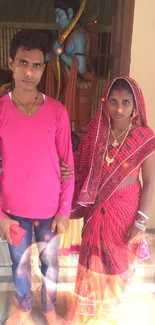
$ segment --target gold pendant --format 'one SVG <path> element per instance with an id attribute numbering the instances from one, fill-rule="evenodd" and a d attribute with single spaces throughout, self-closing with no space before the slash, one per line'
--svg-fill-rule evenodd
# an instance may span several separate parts
<path id="1" fill-rule="evenodd" d="M 31 112 L 29 110 L 28 112 L 28 116 L 31 116 Z"/>
<path id="2" fill-rule="evenodd" d="M 106 155 L 105 159 L 108 166 L 112 163 L 113 163 L 114 159 L 115 158 L 110 158 L 108 157 L 110 156 Z"/>
<path id="3" fill-rule="evenodd" d="M 118 143 L 117 139 L 115 139 L 112 144 L 112 145 L 114 148 L 118 146 L 119 145 L 119 141 Z"/>

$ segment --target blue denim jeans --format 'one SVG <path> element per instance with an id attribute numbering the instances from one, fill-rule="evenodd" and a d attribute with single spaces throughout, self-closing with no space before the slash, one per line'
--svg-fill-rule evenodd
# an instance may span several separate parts
<path id="1" fill-rule="evenodd" d="M 54 216 L 46 220 L 22 218 L 16 216 L 8 215 L 13 219 L 18 221 L 21 227 L 23 227 L 28 233 L 18 247 L 9 244 L 10 258 L 11 256 L 13 277 L 16 293 L 16 300 L 19 309 L 26 312 L 31 310 L 32 306 L 31 281 L 31 252 L 32 236 L 33 224 L 34 226 L 34 230 L 35 238 L 38 248 L 41 265 L 42 281 L 41 296 L 43 312 L 46 313 L 51 311 L 55 308 L 56 302 L 56 285 L 58 281 L 58 274 L 59 268 L 57 256 L 57 252 L 59 247 L 60 241 L 60 236 L 56 236 L 56 232 L 51 232 L 51 226 Z"/>

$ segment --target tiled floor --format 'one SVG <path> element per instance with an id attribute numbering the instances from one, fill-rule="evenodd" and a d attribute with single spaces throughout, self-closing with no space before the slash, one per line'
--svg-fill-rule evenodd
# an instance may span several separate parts
<path id="1" fill-rule="evenodd" d="M 57 314 L 61 316 L 64 320 L 65 318 L 66 320 L 69 309 L 71 306 L 73 301 L 74 285 L 68 284 L 63 286 L 58 286 L 58 303 Z M 36 286 L 36 290 L 33 291 L 33 308 L 31 314 L 31 316 L 36 325 L 46 325 L 46 322 L 41 309 L 40 296 L 38 288 Z M 4 325 L 6 319 L 9 311 L 10 305 L 10 299 L 14 292 L 10 291 L 5 291 L 0 293 L 0 325 Z M 24 325 L 30 325 L 25 321 Z M 71 290 L 68 293 L 67 290 Z M 17 324 L 13 324 L 11 325 L 15 325 Z"/>
<path id="2" fill-rule="evenodd" d="M 150 238 L 151 259 L 144 262 L 139 263 L 136 269 L 136 275 L 131 287 L 125 300 L 123 306 L 119 325 L 155 325 L 155 240 Z M 66 319 L 74 299 L 74 287 L 77 261 L 77 257 L 75 255 L 74 258 L 61 260 L 61 264 L 58 288 L 58 306 L 57 313 L 65 319 Z M 13 290 L 13 286 L 12 283 L 8 283 L 2 282 L 6 275 L 9 277 L 11 273 L 9 267 L 0 272 L 1 279 L 0 288 L 0 325 L 4 325 L 10 305 L 9 300 Z M 45 325 L 46 323 L 41 311 L 40 296 L 39 292 L 40 286 L 38 283 L 38 275 L 33 273 L 33 287 L 34 303 L 32 313 L 32 317 L 36 324 L 37 325 Z M 102 319 L 99 325 L 106 325 Z M 29 325 L 26 321 L 24 325 Z M 10 325 L 16 325 L 15 323 Z M 92 325 L 98 325 L 96 324 L 91 324 Z"/>
<path id="3" fill-rule="evenodd" d="M 147 292 L 147 287 L 144 287 L 139 290 L 133 287 L 129 293 L 125 301 L 121 315 L 120 321 L 120 325 L 155 325 L 155 294 L 151 292 Z M 71 292 L 67 292 L 68 283 L 66 286 L 66 291 L 62 290 L 58 292 L 58 308 L 57 313 L 65 319 L 67 318 L 67 313 L 71 307 L 73 299 L 73 286 L 70 285 Z M 9 300 L 11 292 L 10 291 L 0 292 L 0 325 L 4 325 L 7 315 L 9 308 Z M 40 299 L 39 301 L 38 290 L 36 295 L 34 291 L 34 301 L 33 310 L 31 314 L 33 320 L 35 321 L 36 325 L 45 325 L 46 323 L 41 310 Z M 28 325 L 28 322 L 25 322 L 24 325 Z M 100 325 L 105 323 L 101 321 Z M 15 323 L 11 325 L 16 325 Z"/>

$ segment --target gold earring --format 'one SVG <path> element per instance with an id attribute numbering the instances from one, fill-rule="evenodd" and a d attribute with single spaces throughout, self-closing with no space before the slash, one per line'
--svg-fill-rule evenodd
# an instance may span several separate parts
<path id="1" fill-rule="evenodd" d="M 133 120 L 136 116 L 136 109 L 134 108 L 132 112 L 132 116 L 131 114 Z"/>
<path id="2" fill-rule="evenodd" d="M 131 119 L 131 120 L 133 124 L 137 124 L 138 117 L 137 114 L 135 107 L 132 112 Z"/>

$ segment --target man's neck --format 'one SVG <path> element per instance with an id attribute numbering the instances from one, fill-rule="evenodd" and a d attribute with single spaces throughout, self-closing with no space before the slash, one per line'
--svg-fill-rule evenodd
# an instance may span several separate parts
<path id="1" fill-rule="evenodd" d="M 27 102 L 31 102 L 34 101 L 35 96 L 36 98 L 37 92 L 38 92 L 36 88 L 34 88 L 30 90 L 25 89 L 21 87 L 15 86 L 15 88 L 14 88 L 12 93 L 23 103 Z"/>

